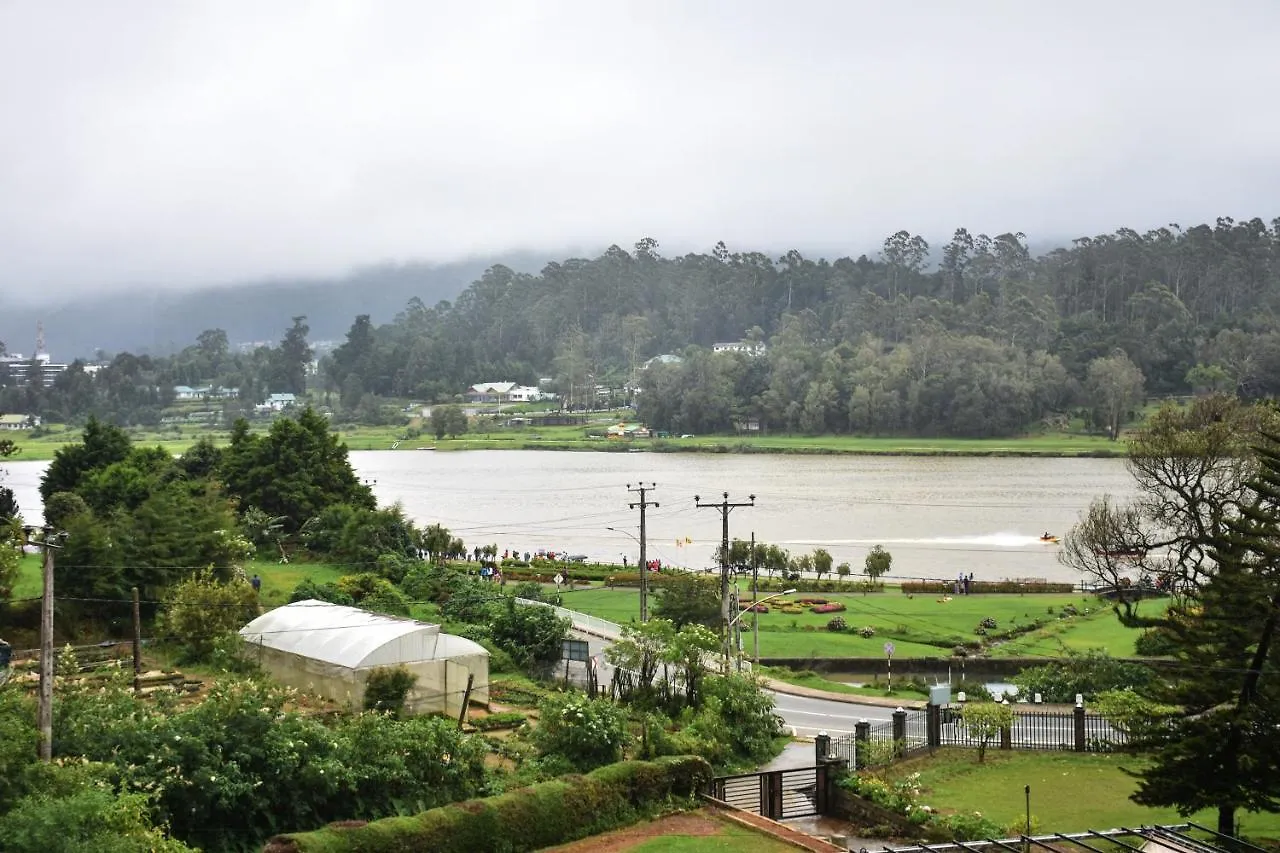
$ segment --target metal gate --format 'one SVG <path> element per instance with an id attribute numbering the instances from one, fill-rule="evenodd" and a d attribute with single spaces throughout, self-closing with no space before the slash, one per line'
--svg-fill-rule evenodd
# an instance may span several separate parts
<path id="1" fill-rule="evenodd" d="M 755 813 L 774 820 L 808 817 L 822 814 L 826 804 L 826 768 L 818 766 L 808 768 L 734 775 L 714 779 L 709 792 L 711 796 L 741 810 Z"/>

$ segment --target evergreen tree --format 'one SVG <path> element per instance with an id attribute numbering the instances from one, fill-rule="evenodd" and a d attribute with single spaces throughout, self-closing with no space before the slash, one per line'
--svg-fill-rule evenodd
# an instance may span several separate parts
<path id="1" fill-rule="evenodd" d="M 358 508 L 373 509 L 377 506 L 370 489 L 360 482 L 349 463 L 347 448 L 330 429 L 326 419 L 308 407 L 296 419 L 282 418 L 275 421 L 266 437 L 253 435 L 244 421 L 237 422 L 233 430 L 230 445 L 224 452 L 220 469 L 227 492 L 237 500 L 241 511 L 255 507 L 273 518 L 282 518 L 282 529 L 287 535 L 295 532 L 333 503 L 346 503 Z"/>
<path id="2" fill-rule="evenodd" d="M 1180 673 L 1165 697 L 1185 711 L 1167 727 L 1154 727 L 1142 745 L 1153 749 L 1155 761 L 1139 775 L 1142 781 L 1133 799 L 1145 805 L 1176 807 L 1183 816 L 1207 807 L 1218 810 L 1218 832 L 1234 835 L 1235 811 L 1280 811 L 1280 650 L 1280 491 L 1280 437 L 1267 433 L 1257 449 L 1259 471 L 1247 484 L 1253 499 L 1226 526 L 1226 533 L 1216 538 L 1211 554 L 1218 568 L 1193 599 L 1171 609 L 1169 629 L 1176 642 Z"/>
<path id="3" fill-rule="evenodd" d="M 129 456 L 132 446 L 129 436 L 119 428 L 102 422 L 91 416 L 86 424 L 81 441 L 58 449 L 40 484 L 40 493 L 43 501 L 47 502 L 54 493 L 65 491 L 75 491 L 87 474 L 124 460 Z"/>

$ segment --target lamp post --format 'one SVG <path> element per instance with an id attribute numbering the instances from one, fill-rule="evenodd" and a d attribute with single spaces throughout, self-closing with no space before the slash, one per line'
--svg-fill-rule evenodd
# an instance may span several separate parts
<path id="1" fill-rule="evenodd" d="M 645 555 L 645 549 L 644 542 L 628 531 L 610 526 L 605 529 L 616 533 L 620 533 L 627 536 L 637 543 L 640 549 L 640 560 L 637 564 L 640 572 L 641 594 L 641 622 L 646 622 L 648 616 L 645 595 L 647 583 L 647 567 L 644 563 Z"/>
<path id="2" fill-rule="evenodd" d="M 779 597 L 796 593 L 798 591 L 794 588 L 770 595 L 753 602 L 750 612 L 756 612 L 755 608 L 763 604 L 768 601 Z M 736 624 L 748 610 L 741 610 L 728 624 L 727 630 L 731 633 L 735 624 Z M 738 659 L 741 660 L 741 650 L 739 649 Z"/>

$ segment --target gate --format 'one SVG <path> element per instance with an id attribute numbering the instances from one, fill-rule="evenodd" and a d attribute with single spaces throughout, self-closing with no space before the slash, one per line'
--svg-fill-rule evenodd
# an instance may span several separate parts
<path id="1" fill-rule="evenodd" d="M 781 820 L 821 815 L 826 806 L 826 767 L 816 766 L 808 768 L 734 775 L 713 779 L 709 795 L 740 810 L 756 813 L 773 820 Z"/>

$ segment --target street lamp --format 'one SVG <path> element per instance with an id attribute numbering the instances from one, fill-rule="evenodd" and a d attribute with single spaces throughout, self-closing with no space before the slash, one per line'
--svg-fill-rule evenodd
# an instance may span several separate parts
<path id="1" fill-rule="evenodd" d="M 798 591 L 793 588 L 769 595 L 753 602 L 751 607 L 747 610 L 741 610 L 728 624 L 726 630 L 730 637 L 734 626 L 747 612 L 757 612 L 756 608 L 768 601 L 779 597 L 796 593 Z M 739 649 L 739 662 L 741 658 L 741 649 Z M 725 663 L 727 671 L 727 656 Z M 741 667 L 739 664 L 739 671 Z"/>

